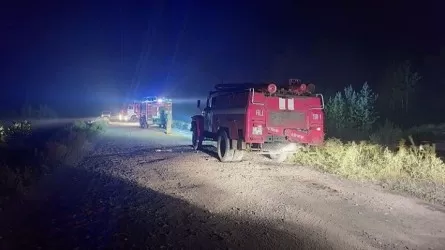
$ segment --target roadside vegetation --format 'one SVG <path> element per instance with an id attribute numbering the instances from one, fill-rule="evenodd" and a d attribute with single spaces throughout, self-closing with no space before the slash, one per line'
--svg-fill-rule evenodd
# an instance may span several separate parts
<path id="1" fill-rule="evenodd" d="M 180 121 L 178 120 L 173 120 L 172 127 L 173 128 L 180 130 L 189 131 L 190 131 L 191 123 L 191 122 Z"/>
<path id="2" fill-rule="evenodd" d="M 409 62 L 403 62 L 390 77 L 389 90 L 384 94 L 384 98 L 379 99 L 379 95 L 374 92 L 367 83 L 363 84 L 360 90 L 356 90 L 351 85 L 327 99 L 325 112 L 326 132 L 326 143 L 320 147 L 309 147 L 298 153 L 291 160 L 296 163 L 314 167 L 322 171 L 327 172 L 351 179 L 372 181 L 392 190 L 407 192 L 421 198 L 445 204 L 445 165 L 434 143 L 445 139 L 445 125 L 422 125 L 402 130 L 403 120 L 396 118 L 412 117 L 410 111 L 412 105 L 411 100 L 415 91 L 415 87 L 421 78 L 417 72 L 413 72 Z M 382 107 L 379 111 L 377 107 Z"/>
<path id="3" fill-rule="evenodd" d="M 106 128 L 106 123 L 100 121 L 90 124 L 79 121 L 54 131 L 47 131 L 43 129 L 38 131 L 34 131 L 31 124 L 25 120 L 20 122 L 15 122 L 9 126 L 0 126 L 0 209 L 4 207 L 7 202 L 14 198 L 18 198 L 25 193 L 44 175 L 59 167 L 69 165 L 75 165 L 80 159 L 85 146 L 97 135 L 103 132 Z"/>

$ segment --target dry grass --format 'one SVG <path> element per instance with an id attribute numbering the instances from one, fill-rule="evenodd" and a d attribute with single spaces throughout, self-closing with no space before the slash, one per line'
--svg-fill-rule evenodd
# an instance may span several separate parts
<path id="1" fill-rule="evenodd" d="M 339 140 L 335 139 L 328 139 L 324 146 L 306 148 L 301 152 L 296 154 L 293 159 L 294 162 L 301 164 L 315 167 L 322 171 L 336 174 L 349 179 L 360 180 L 368 180 L 377 182 L 394 190 L 401 190 L 432 201 L 438 201 L 445 204 L 445 163 L 436 155 L 434 145 L 408 146 L 402 140 L 396 150 L 391 150 L 387 147 L 382 146 L 368 142 L 354 143 L 356 142 L 343 143 Z"/>

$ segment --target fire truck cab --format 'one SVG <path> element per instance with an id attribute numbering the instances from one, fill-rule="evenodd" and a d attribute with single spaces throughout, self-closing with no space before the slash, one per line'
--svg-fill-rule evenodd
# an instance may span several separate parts
<path id="1" fill-rule="evenodd" d="M 139 122 L 141 128 L 147 128 L 153 125 L 157 125 L 162 128 L 166 128 L 166 118 L 167 120 L 166 113 L 168 112 L 172 113 L 172 100 L 168 98 L 164 98 L 152 96 L 153 97 L 146 97 L 141 100 L 138 105 L 140 106 L 140 117 Z"/>
<path id="2" fill-rule="evenodd" d="M 133 101 L 133 102 L 124 105 L 118 116 L 119 121 L 123 121 L 126 122 L 130 121 L 131 122 L 135 122 L 138 120 L 140 113 L 140 106 L 137 101 Z"/>
<path id="3" fill-rule="evenodd" d="M 278 85 L 274 83 L 256 84 L 249 83 L 239 84 L 219 84 L 215 86 L 215 90 L 209 93 L 205 107 L 201 108 L 201 104 L 198 99 L 197 105 L 201 110 L 201 114 L 193 116 L 191 126 L 193 147 L 197 150 L 202 146 L 203 141 L 216 141 L 219 160 L 223 162 L 241 161 L 246 150 L 253 151 L 263 154 L 268 154 L 271 158 L 281 162 L 288 157 L 289 153 L 296 152 L 301 145 L 318 145 L 324 142 L 324 103 L 322 94 L 314 94 L 315 86 L 311 84 L 305 84 L 296 79 L 291 79 L 287 85 Z"/>

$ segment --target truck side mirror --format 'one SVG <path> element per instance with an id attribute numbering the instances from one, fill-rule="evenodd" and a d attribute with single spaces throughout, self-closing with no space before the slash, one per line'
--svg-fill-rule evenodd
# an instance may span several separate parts
<path id="1" fill-rule="evenodd" d="M 197 108 L 200 108 L 200 104 L 201 104 L 200 100 L 197 100 Z"/>

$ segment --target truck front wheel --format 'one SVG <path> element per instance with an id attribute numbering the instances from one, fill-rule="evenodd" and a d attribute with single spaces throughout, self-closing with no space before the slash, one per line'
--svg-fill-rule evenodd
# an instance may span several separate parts
<path id="1" fill-rule="evenodd" d="M 231 149 L 230 142 L 226 131 L 225 130 L 221 130 L 218 134 L 217 145 L 217 151 L 219 159 L 222 162 L 229 162 L 233 160 L 234 156 L 234 149 Z"/>

